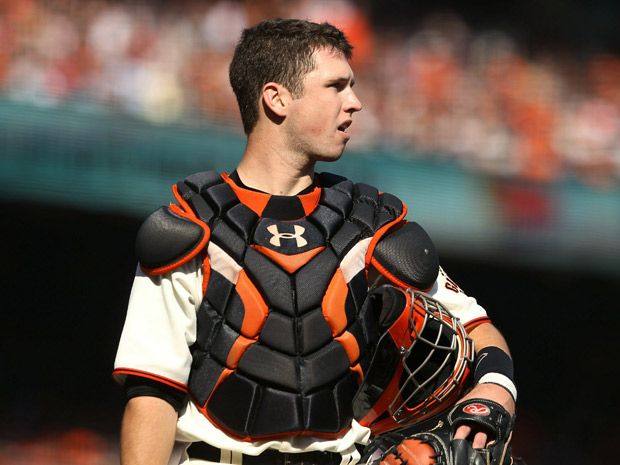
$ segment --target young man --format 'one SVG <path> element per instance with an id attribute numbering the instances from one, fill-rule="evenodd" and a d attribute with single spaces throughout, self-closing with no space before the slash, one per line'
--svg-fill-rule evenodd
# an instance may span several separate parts
<path id="1" fill-rule="evenodd" d="M 355 463 L 360 457 L 358 450 L 370 441 L 371 430 L 354 418 L 352 402 L 368 370 L 378 322 L 365 300 L 376 277 L 401 289 L 411 288 L 427 291 L 461 320 L 482 359 L 495 360 L 484 372 L 477 371 L 478 383 L 462 398 L 493 401 L 513 415 L 515 395 L 507 344 L 474 299 L 466 296 L 439 268 L 431 241 L 417 224 L 405 222 L 406 208 L 396 197 L 336 176 L 314 173 L 315 162 L 338 160 L 350 137 L 347 131 L 362 106 L 353 89 L 355 78 L 348 62 L 352 48 L 342 33 L 331 25 L 295 20 L 268 20 L 244 31 L 230 67 L 230 79 L 240 107 L 247 143 L 243 157 L 233 174 L 198 173 L 173 187 L 176 204 L 156 210 L 144 223 L 137 237 L 137 253 L 141 265 L 136 277 L 115 364 L 115 377 L 125 384 L 128 396 L 121 432 L 121 461 L 123 465 L 230 463 L 240 464 Z M 453 440 L 469 438 L 474 449 L 486 447 L 489 432 L 467 421 L 454 428 Z"/>

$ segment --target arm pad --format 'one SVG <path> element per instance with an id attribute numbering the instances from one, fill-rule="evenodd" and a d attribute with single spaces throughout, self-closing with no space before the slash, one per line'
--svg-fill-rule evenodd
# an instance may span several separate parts
<path id="1" fill-rule="evenodd" d="M 158 397 L 167 402 L 178 412 L 184 407 L 187 400 L 187 394 L 179 390 L 162 383 L 142 377 L 134 376 L 128 376 L 125 382 L 126 399 L 128 400 L 134 397 L 145 396 Z"/>

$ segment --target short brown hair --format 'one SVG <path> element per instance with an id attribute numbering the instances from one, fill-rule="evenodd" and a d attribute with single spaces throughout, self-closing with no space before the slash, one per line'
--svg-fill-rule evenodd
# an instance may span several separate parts
<path id="1" fill-rule="evenodd" d="M 328 23 L 318 23 L 295 19 L 269 19 L 243 31 L 229 68 L 229 78 L 239 106 L 245 134 L 250 134 L 258 119 L 258 104 L 262 87 L 269 82 L 276 82 L 283 85 L 295 96 L 301 96 L 303 77 L 315 68 L 313 54 L 317 49 L 328 48 L 342 52 L 347 59 L 351 58 L 353 48 L 341 30 Z"/>

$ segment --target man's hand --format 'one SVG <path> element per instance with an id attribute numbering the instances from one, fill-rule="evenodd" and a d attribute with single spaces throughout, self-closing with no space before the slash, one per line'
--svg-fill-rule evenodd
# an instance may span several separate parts
<path id="1" fill-rule="evenodd" d="M 513 416 L 515 412 L 515 403 L 509 392 L 503 387 L 493 384 L 488 383 L 477 385 L 465 396 L 458 402 L 460 403 L 471 398 L 481 398 L 491 400 L 497 402 L 503 407 Z M 473 437 L 472 443 L 472 447 L 476 449 L 485 448 L 491 438 L 488 438 L 487 433 L 469 425 L 461 425 L 455 430 L 454 439 L 464 439 Z"/>

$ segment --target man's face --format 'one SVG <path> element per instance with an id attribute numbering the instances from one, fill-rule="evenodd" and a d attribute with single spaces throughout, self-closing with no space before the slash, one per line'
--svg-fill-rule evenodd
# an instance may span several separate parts
<path id="1" fill-rule="evenodd" d="M 316 67 L 303 78 L 303 94 L 298 98 L 293 100 L 285 122 L 288 139 L 291 148 L 315 161 L 335 161 L 341 156 L 350 137 L 347 130 L 351 123 L 353 113 L 361 110 L 362 106 L 352 88 L 354 81 L 353 73 L 345 56 L 340 52 L 327 49 L 320 49 L 314 53 Z"/>

